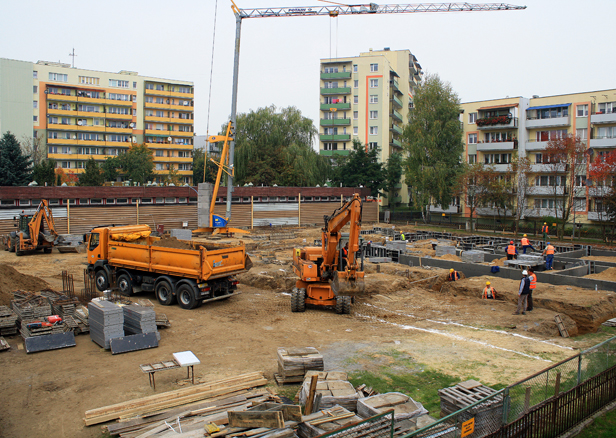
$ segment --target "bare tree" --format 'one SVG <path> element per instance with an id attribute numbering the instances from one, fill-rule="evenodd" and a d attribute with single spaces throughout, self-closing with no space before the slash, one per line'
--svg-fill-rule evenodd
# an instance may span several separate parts
<path id="1" fill-rule="evenodd" d="M 528 196 L 532 195 L 533 189 L 530 183 L 531 165 L 530 160 L 526 157 L 515 157 L 510 164 L 509 171 L 514 179 L 514 183 L 512 186 L 516 200 L 514 208 L 515 224 L 515 233 L 517 236 L 519 229 L 519 222 L 527 216 L 533 209 L 527 204 Z"/>
<path id="2" fill-rule="evenodd" d="M 35 166 L 40 164 L 43 160 L 47 158 L 47 152 L 44 148 L 42 138 L 38 137 L 30 137 L 25 135 L 22 137 L 21 146 L 23 151 L 30 156 Z"/>

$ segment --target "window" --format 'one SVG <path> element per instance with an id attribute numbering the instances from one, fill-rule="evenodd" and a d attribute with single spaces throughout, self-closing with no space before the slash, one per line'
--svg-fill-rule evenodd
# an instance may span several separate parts
<path id="1" fill-rule="evenodd" d="M 587 140 L 587 135 L 588 129 L 586 128 L 579 128 L 581 129 L 576 129 L 576 136 L 580 138 L 582 140 Z"/>
<path id="2" fill-rule="evenodd" d="M 475 124 L 477 119 L 477 114 L 475 111 L 474 113 L 470 113 L 468 114 L 469 118 L 469 124 Z"/>
<path id="3" fill-rule="evenodd" d="M 537 164 L 541 164 L 543 161 L 543 157 L 541 153 L 537 153 L 536 155 L 535 153 L 535 163 Z"/>
<path id="4" fill-rule="evenodd" d="M 596 134 L 595 138 L 599 139 L 612 138 L 616 138 L 616 127 L 600 127 L 596 129 Z"/>
<path id="5" fill-rule="evenodd" d="M 328 143 L 324 143 L 324 150 L 337 150 L 337 143 L 336 143 L 326 142 Z"/>
<path id="6" fill-rule="evenodd" d="M 128 94 L 108 93 L 107 95 L 107 99 L 112 100 L 126 101 L 130 101 L 131 100 L 130 97 L 132 97 Z"/>
<path id="7" fill-rule="evenodd" d="M 64 74 L 52 73 L 50 71 L 49 75 L 49 79 L 50 81 L 67 82 L 68 79 L 67 74 Z"/>
<path id="8" fill-rule="evenodd" d="M 192 165 L 190 164 L 185 164 L 182 163 L 178 164 L 178 170 L 184 170 L 189 171 L 187 170 L 192 170 Z"/>
<path id="9" fill-rule="evenodd" d="M 468 134 L 468 144 L 476 144 L 477 142 L 477 134 L 475 133 L 471 134 Z"/>
<path id="10" fill-rule="evenodd" d="M 567 134 L 567 130 L 553 130 L 551 131 L 537 131 L 536 134 L 536 141 L 541 142 L 545 142 L 547 141 L 559 139 L 565 137 Z"/>
<path id="11" fill-rule="evenodd" d="M 484 164 L 509 164 L 511 161 L 511 154 L 484 154 Z"/>
<path id="12" fill-rule="evenodd" d="M 48 149 L 48 153 L 51 154 L 57 154 L 58 152 L 58 147 L 56 146 L 49 146 Z"/>
<path id="13" fill-rule="evenodd" d="M 129 81 L 112 79 L 109 79 L 109 86 L 111 87 L 128 88 L 129 86 Z"/>
<path id="14" fill-rule="evenodd" d="M 358 135 L 358 127 L 353 127 L 353 133 L 354 135 Z"/>
<path id="15" fill-rule="evenodd" d="M 33 108 L 36 109 L 38 108 L 38 101 L 33 101 Z"/>
<path id="16" fill-rule="evenodd" d="M 377 79 L 370 79 L 369 82 L 369 87 L 372 88 L 378 88 L 379 84 L 379 80 Z"/>
<path id="17" fill-rule="evenodd" d="M 374 63 L 375 64 L 370 64 L 370 71 L 373 72 L 377 72 L 378 70 L 378 64 Z"/>
<path id="18" fill-rule="evenodd" d="M 354 111 L 353 114 L 353 119 L 356 120 L 358 119 L 358 111 Z"/>
<path id="19" fill-rule="evenodd" d="M 36 122 L 38 121 L 38 116 L 33 116 L 33 121 Z"/>
<path id="20" fill-rule="evenodd" d="M 375 149 L 379 148 L 378 147 L 378 143 L 376 142 L 369 142 L 368 145 L 370 150 Z"/>
<path id="21" fill-rule="evenodd" d="M 357 89 L 359 85 L 359 81 L 358 80 L 354 80 L 354 88 L 355 88 Z"/>
<path id="22" fill-rule="evenodd" d="M 580 187 L 585 187 L 586 185 L 586 175 L 576 175 L 575 178 L 575 186 Z"/>
<path id="23" fill-rule="evenodd" d="M 616 113 L 616 102 L 608 102 L 606 103 L 599 103 L 598 106 L 597 114 L 607 114 Z"/>
<path id="24" fill-rule="evenodd" d="M 546 119 L 564 117 L 568 117 L 568 107 L 557 107 L 540 109 L 536 110 L 536 119 Z M 532 116 L 527 118 L 532 119 Z"/>
<path id="25" fill-rule="evenodd" d="M 369 129 L 369 134 L 372 135 L 378 135 L 378 126 L 370 126 Z"/>
<path id="26" fill-rule="evenodd" d="M 155 155 L 157 157 L 163 157 L 164 155 L 164 151 L 162 150 L 156 150 Z"/>
<path id="27" fill-rule="evenodd" d="M 38 86 L 33 86 L 33 92 L 35 95 L 38 91 Z"/>
<path id="28" fill-rule="evenodd" d="M 356 94 L 354 97 L 354 104 L 358 104 L 358 97 Z"/>
<path id="29" fill-rule="evenodd" d="M 356 73 L 358 72 L 358 65 L 353 65 L 353 72 Z"/>
<path id="30" fill-rule="evenodd" d="M 582 105 L 577 105 L 577 117 L 584 117 L 588 116 L 588 105 L 586 104 Z"/>
<path id="31" fill-rule="evenodd" d="M 79 83 L 81 84 L 92 85 L 96 85 L 96 86 L 100 85 L 100 79 L 96 77 L 93 77 L 79 76 Z"/>
<path id="32" fill-rule="evenodd" d="M 370 111 L 369 114 L 369 118 L 372 119 L 377 119 L 378 117 L 378 111 Z"/>
<path id="33" fill-rule="evenodd" d="M 137 87 L 137 82 L 133 82 L 133 88 L 136 89 Z"/>
<path id="34" fill-rule="evenodd" d="M 469 154 L 468 157 L 468 164 L 473 164 L 477 163 L 477 155 L 475 154 Z"/>
<path id="35" fill-rule="evenodd" d="M 33 78 L 36 79 L 38 78 L 38 73 L 37 71 L 33 71 Z"/>
<path id="36" fill-rule="evenodd" d="M 370 95 L 370 103 L 378 103 L 379 99 L 378 100 L 378 95 Z"/>

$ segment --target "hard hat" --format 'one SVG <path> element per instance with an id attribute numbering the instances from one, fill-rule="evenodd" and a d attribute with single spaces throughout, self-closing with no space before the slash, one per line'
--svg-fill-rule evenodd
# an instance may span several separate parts
<path id="1" fill-rule="evenodd" d="M 514 241 L 510 241 L 510 244 L 514 244 Z"/>
<path id="2" fill-rule="evenodd" d="M 547 242 L 547 245 L 550 245 L 550 242 Z"/>
<path id="3" fill-rule="evenodd" d="M 452 268 L 451 267 L 450 272 L 453 272 L 455 270 Z"/>
<path id="4" fill-rule="evenodd" d="M 486 285 L 490 285 L 491 284 L 488 280 L 486 283 Z"/>
<path id="5" fill-rule="evenodd" d="M 527 276 L 528 274 L 529 273 L 525 270 L 523 270 L 522 273 L 522 275 Z"/>
<path id="6" fill-rule="evenodd" d="M 525 233 L 523 237 L 527 237 L 527 233 L 526 235 Z"/>
<path id="7" fill-rule="evenodd" d="M 546 221 L 545 223 L 544 221 L 544 225 L 547 225 Z"/>

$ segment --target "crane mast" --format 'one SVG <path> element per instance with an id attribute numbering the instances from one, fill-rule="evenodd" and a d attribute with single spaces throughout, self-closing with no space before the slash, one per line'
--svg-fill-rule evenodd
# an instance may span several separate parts
<path id="1" fill-rule="evenodd" d="M 311 7 L 256 8 L 250 9 L 241 9 L 232 1 L 232 9 L 236 18 L 236 31 L 233 76 L 231 116 L 231 123 L 235 131 L 236 125 L 237 101 L 239 70 L 239 62 L 241 27 L 242 20 L 250 18 L 322 16 L 329 16 L 333 18 L 344 15 L 415 13 L 442 12 L 474 12 L 524 10 L 527 6 L 519 6 L 502 3 L 429 3 L 407 4 L 389 4 L 381 5 L 374 3 L 350 5 L 327 5 Z M 231 203 L 233 187 L 235 136 L 233 131 L 229 147 L 229 157 L 228 162 L 230 170 L 228 177 L 227 194 L 226 217 L 231 218 Z"/>

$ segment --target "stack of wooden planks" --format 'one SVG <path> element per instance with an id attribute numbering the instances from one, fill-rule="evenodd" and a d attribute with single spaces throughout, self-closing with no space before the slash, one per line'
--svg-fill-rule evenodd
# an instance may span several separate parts
<path id="1" fill-rule="evenodd" d="M 296 348 L 286 348 L 280 347 L 277 349 L 278 365 L 278 373 L 273 375 L 279 385 L 287 383 L 297 383 L 302 382 L 307 371 L 313 370 L 316 371 L 324 371 L 324 365 L 323 357 L 315 347 Z"/>
<path id="2" fill-rule="evenodd" d="M 331 408 L 322 410 L 303 417 L 303 422 L 299 424 L 298 431 L 299 438 L 312 438 L 341 428 L 353 423 L 361 422 L 363 419 L 352 412 L 340 406 L 335 406 Z M 361 436 L 372 436 L 370 435 L 358 435 Z"/>
<path id="3" fill-rule="evenodd" d="M 362 395 L 356 391 L 352 384 L 346 380 L 348 375 L 343 372 L 329 371 L 331 372 L 319 372 L 309 371 L 306 376 L 299 393 L 299 402 L 306 405 L 309 397 L 311 380 L 313 376 L 317 376 L 315 396 L 318 401 L 317 407 L 322 408 L 329 408 L 338 405 L 351 411 L 357 411 L 357 401 Z"/>
<path id="4" fill-rule="evenodd" d="M 127 418 L 139 416 L 144 417 L 160 413 L 172 408 L 189 404 L 194 402 L 234 396 L 244 392 L 248 389 L 266 385 L 267 381 L 261 372 L 254 372 L 230 378 L 215 381 L 154 395 L 86 411 L 84 421 L 87 426 L 101 423 L 120 418 Z"/>
<path id="5" fill-rule="evenodd" d="M 496 392 L 497 391 L 474 380 L 467 380 L 469 381 L 462 382 L 452 387 L 442 389 L 438 391 L 441 403 L 441 416 L 446 416 L 472 404 Z"/>

